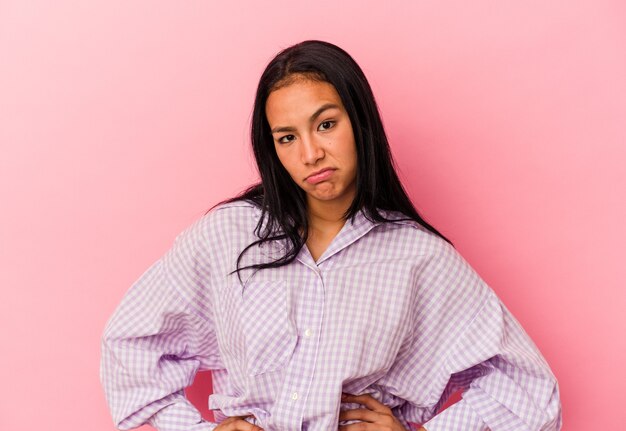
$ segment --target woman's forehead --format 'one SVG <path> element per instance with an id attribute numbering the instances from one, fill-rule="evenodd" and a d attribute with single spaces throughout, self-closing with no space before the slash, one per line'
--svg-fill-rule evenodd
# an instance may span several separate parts
<path id="1" fill-rule="evenodd" d="M 307 80 L 307 81 L 300 80 L 274 91 L 270 94 L 266 102 L 266 115 L 274 117 L 293 116 L 306 115 L 309 110 L 311 114 L 322 105 L 328 103 L 332 103 L 342 108 L 341 98 L 331 83 Z"/>

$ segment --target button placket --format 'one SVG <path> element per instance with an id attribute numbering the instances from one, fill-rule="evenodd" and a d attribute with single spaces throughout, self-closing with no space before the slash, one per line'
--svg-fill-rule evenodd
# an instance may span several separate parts
<path id="1" fill-rule="evenodd" d="M 298 308 L 311 311 L 306 313 L 306 320 L 302 320 L 301 342 L 293 355 L 290 363 L 285 370 L 285 376 L 283 385 L 282 402 L 279 401 L 280 407 L 277 406 L 277 411 L 284 411 L 286 416 L 283 420 L 288 420 L 291 427 L 295 429 L 301 425 L 301 421 L 307 404 L 306 400 L 310 391 L 315 370 L 319 345 L 319 331 L 322 325 L 325 292 L 323 280 L 317 268 L 313 269 L 306 265 L 312 271 L 307 271 L 307 276 L 301 288 L 309 290 L 304 300 L 298 304 Z"/>

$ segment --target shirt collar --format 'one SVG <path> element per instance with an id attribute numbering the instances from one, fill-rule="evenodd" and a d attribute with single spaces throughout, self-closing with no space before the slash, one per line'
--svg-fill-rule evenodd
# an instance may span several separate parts
<path id="1" fill-rule="evenodd" d="M 331 242 L 327 248 L 316 262 L 311 255 L 305 244 L 295 258 L 300 262 L 314 269 L 325 261 L 352 244 L 364 236 L 377 226 L 384 223 L 368 219 L 363 208 L 357 212 L 353 218 L 347 220 L 341 229 Z M 285 253 L 287 245 L 285 240 L 281 241 L 274 241 L 267 245 L 265 250 L 260 253 L 272 260 L 277 258 Z M 379 210 L 377 211 L 387 219 L 393 220 L 405 218 L 401 213 L 393 211 Z M 394 223 L 416 223 L 411 220 L 409 221 L 398 221 Z"/>
<path id="2" fill-rule="evenodd" d="M 352 219 L 348 219 L 338 234 L 333 239 L 327 248 L 315 263 L 307 248 L 304 246 L 296 258 L 308 266 L 319 265 L 328 259 L 364 236 L 377 226 L 384 223 L 368 219 L 363 209 L 360 209 Z M 403 218 L 402 214 L 395 212 L 379 210 L 379 213 L 388 219 L 394 219 Z"/>

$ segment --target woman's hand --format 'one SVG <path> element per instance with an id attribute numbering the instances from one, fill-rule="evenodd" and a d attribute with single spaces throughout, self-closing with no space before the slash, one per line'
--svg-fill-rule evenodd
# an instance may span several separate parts
<path id="1" fill-rule="evenodd" d="M 226 419 L 219 424 L 213 431 L 263 431 L 263 429 L 243 419 L 250 416 L 233 416 Z"/>
<path id="2" fill-rule="evenodd" d="M 390 408 L 381 403 L 371 396 L 367 394 L 357 396 L 348 394 L 343 394 L 341 398 L 342 402 L 350 402 L 364 405 L 367 409 L 355 409 L 342 411 L 339 416 L 339 420 L 360 420 L 361 422 L 337 427 L 339 431 L 407 431 L 399 421 L 394 416 Z"/>

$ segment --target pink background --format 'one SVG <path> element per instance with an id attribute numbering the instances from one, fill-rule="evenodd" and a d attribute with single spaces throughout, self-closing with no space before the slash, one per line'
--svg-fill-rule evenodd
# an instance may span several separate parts
<path id="1" fill-rule="evenodd" d="M 390 2 L 336 1 L 210 2 L 0 1 L 0 287 L 0 346 L 0 430 L 113 430 L 98 377 L 100 338 L 104 325 L 130 284 L 170 246 L 176 234 L 218 201 L 232 195 L 257 178 L 247 138 L 255 86 L 264 66 L 279 49 L 308 38 L 326 39 L 346 49 L 363 68 L 375 92 L 403 179 L 420 212 L 447 236 L 504 301 L 538 345 L 560 381 L 566 430 L 617 429 L 625 422 L 626 296 L 626 227 L 626 7 L 623 1 L 484 1 Z M 211 379 L 201 372 L 188 393 L 197 405 L 205 405 Z"/>

